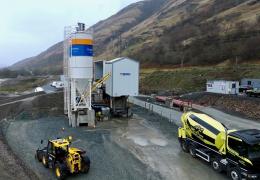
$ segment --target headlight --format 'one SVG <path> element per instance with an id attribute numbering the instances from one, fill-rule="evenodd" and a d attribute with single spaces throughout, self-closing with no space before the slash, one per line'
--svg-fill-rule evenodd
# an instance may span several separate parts
<path id="1" fill-rule="evenodd" d="M 253 174 L 248 174 L 247 177 L 251 179 L 255 179 L 259 177 L 258 176 Z"/>

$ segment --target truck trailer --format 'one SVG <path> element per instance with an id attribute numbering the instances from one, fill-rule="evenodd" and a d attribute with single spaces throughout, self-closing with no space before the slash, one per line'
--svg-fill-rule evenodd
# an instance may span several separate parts
<path id="1" fill-rule="evenodd" d="M 225 171 L 231 179 L 235 180 L 248 179 L 260 179 L 260 130 L 255 129 L 237 130 L 230 130 L 223 124 L 211 117 L 205 114 L 192 112 L 186 112 L 181 116 L 182 126 L 178 130 L 178 136 L 181 147 L 184 152 L 190 153 L 192 157 L 196 158 L 197 157 L 202 159 L 210 163 L 212 167 L 215 171 L 220 172 Z"/>

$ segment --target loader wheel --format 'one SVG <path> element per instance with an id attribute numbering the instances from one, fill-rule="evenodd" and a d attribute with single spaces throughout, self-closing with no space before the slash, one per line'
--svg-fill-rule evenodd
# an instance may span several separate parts
<path id="1" fill-rule="evenodd" d="M 194 158 L 198 157 L 196 155 L 196 151 L 194 146 L 190 146 L 189 151 L 190 155 Z"/>
<path id="2" fill-rule="evenodd" d="M 85 157 L 82 157 L 81 167 L 81 171 L 84 173 L 88 173 L 90 168 L 90 161 L 88 157 L 87 156 L 83 156 Z"/>
<path id="3" fill-rule="evenodd" d="M 61 163 L 57 163 L 55 166 L 55 175 L 58 180 L 61 180 L 65 179 L 66 175 L 66 169 L 65 165 L 59 164 Z"/>
<path id="4" fill-rule="evenodd" d="M 48 168 L 48 159 L 46 155 L 44 154 L 42 157 L 42 163 L 44 167 Z"/>
<path id="5" fill-rule="evenodd" d="M 187 143 L 183 140 L 181 140 L 180 143 L 182 150 L 187 153 L 189 152 L 189 149 Z"/>
<path id="6" fill-rule="evenodd" d="M 228 172 L 228 173 L 232 180 L 241 180 L 242 178 L 241 179 L 241 174 L 239 170 L 236 168 L 231 168 Z"/>
<path id="7" fill-rule="evenodd" d="M 219 159 L 220 158 L 214 158 L 213 160 L 212 158 L 211 165 L 214 171 L 215 170 L 216 172 L 220 172 L 219 173 L 223 171 L 223 168 L 221 163 Z"/>
<path id="8" fill-rule="evenodd" d="M 40 156 L 39 152 L 36 152 L 35 157 L 40 163 L 42 160 L 40 157 Z"/>

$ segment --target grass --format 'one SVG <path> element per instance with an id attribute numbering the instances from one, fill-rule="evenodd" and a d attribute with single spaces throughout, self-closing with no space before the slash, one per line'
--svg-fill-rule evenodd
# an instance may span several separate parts
<path id="1" fill-rule="evenodd" d="M 240 80 L 243 78 L 260 78 L 260 64 L 242 64 L 237 67 L 229 66 L 222 66 L 200 67 L 174 68 L 170 69 L 168 68 L 164 69 L 148 68 L 141 70 L 141 91 L 145 92 L 162 91 L 173 91 L 177 93 L 184 93 L 200 91 L 204 91 L 206 87 L 207 80 L 221 79 L 228 80 Z"/>

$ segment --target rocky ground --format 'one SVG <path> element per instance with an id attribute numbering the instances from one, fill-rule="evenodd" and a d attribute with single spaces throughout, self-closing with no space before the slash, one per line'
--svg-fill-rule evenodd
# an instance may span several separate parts
<path id="1" fill-rule="evenodd" d="M 202 92 L 200 93 L 192 93 L 185 95 L 181 96 L 181 99 L 186 100 L 192 101 L 194 103 L 205 106 L 210 106 L 218 109 L 228 113 L 259 121 L 260 121 L 260 98 L 243 96 L 231 95 L 225 95 Z"/>

